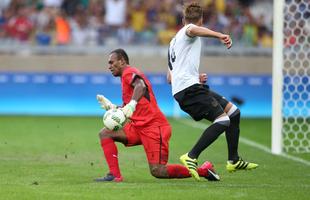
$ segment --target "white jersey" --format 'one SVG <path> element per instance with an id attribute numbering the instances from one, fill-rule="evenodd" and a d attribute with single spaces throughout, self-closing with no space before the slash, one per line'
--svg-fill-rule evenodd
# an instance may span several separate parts
<path id="1" fill-rule="evenodd" d="M 195 84 L 199 83 L 199 70 L 201 50 L 201 41 L 200 37 L 189 37 L 186 33 L 187 28 L 190 26 L 197 26 L 193 24 L 188 24 L 178 31 L 175 37 L 171 40 L 168 53 L 168 63 L 171 76 L 172 94 L 174 95 L 179 92 Z"/>

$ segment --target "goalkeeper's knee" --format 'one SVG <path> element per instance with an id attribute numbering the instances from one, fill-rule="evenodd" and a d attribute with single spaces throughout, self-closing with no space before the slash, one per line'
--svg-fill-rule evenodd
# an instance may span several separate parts
<path id="1" fill-rule="evenodd" d="M 158 178 L 167 178 L 168 176 L 167 172 L 166 172 L 167 170 L 165 165 L 150 165 L 150 172 L 153 177 Z"/>

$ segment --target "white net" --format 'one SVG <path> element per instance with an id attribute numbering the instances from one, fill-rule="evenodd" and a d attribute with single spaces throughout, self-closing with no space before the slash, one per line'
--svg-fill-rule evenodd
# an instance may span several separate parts
<path id="1" fill-rule="evenodd" d="M 283 150 L 287 152 L 310 152 L 310 64 L 309 66 L 310 58 L 310 0 L 285 0 L 284 13 L 284 48 L 283 87 L 283 106 L 282 111 L 283 121 L 283 125 L 282 129 L 283 133 Z"/>

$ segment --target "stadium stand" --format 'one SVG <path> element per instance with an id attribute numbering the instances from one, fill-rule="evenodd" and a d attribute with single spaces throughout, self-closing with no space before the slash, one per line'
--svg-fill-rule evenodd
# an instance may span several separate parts
<path id="1" fill-rule="evenodd" d="M 108 0 L 4 0 L 0 2 L 0 44 L 26 44 L 47 46 L 60 45 L 93 46 L 129 44 L 166 45 L 181 26 L 182 24 L 182 5 L 187 1 L 175 0 L 162 0 L 160 4 L 155 0 L 142 1 L 140 0 Z M 272 43 L 272 18 L 270 10 L 272 7 L 272 1 L 268 0 L 255 1 L 233 0 L 200 0 L 205 9 L 205 20 L 206 26 L 223 32 L 230 33 L 238 45 L 249 47 L 271 47 Z M 219 45 L 218 41 L 210 40 L 205 40 L 206 44 L 213 45 Z"/>
<path id="2" fill-rule="evenodd" d="M 126 49 L 131 58 L 131 63 L 147 73 L 154 86 L 154 90 L 158 98 L 159 105 L 168 116 L 183 115 L 175 107 L 171 97 L 170 87 L 165 81 L 165 75 L 167 68 L 167 44 L 171 38 L 182 25 L 182 5 L 188 1 L 174 0 L 151 0 L 146 1 L 138 0 L 0 0 L 0 73 L 1 101 L 0 114 L 77 115 L 97 115 L 102 113 L 93 97 L 98 93 L 108 94 L 113 102 L 120 103 L 120 94 L 115 92 L 119 83 L 112 79 L 106 66 L 107 56 L 112 49 L 121 47 Z M 270 116 L 271 81 L 272 23 L 272 0 L 200 0 L 205 9 L 204 21 L 206 26 L 226 33 L 230 33 L 234 41 L 234 47 L 228 51 L 217 42 L 211 39 L 204 40 L 206 48 L 203 48 L 203 54 L 200 71 L 208 73 L 210 86 L 228 97 L 242 102 L 241 108 L 244 116 L 257 117 Z M 20 107 L 18 100 L 21 93 L 25 97 L 26 106 Z M 254 104 L 256 109 L 252 109 Z M 50 105 L 47 109 L 46 104 Z"/>

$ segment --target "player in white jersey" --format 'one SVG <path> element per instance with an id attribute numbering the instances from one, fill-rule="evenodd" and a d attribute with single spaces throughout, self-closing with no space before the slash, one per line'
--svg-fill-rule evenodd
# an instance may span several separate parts
<path id="1" fill-rule="evenodd" d="M 239 134 L 240 110 L 233 104 L 217 93 L 210 90 L 208 86 L 204 84 L 207 78 L 205 74 L 199 74 L 199 69 L 201 49 L 201 41 L 200 37 L 211 37 L 219 39 L 228 49 L 232 47 L 232 41 L 229 35 L 216 32 L 202 26 L 203 22 L 203 9 L 198 3 L 191 3 L 184 8 L 184 27 L 180 29 L 170 43 L 168 54 L 168 61 L 169 69 L 167 77 L 172 86 L 172 93 L 174 97 L 179 104 L 182 110 L 188 113 L 196 121 L 206 119 L 213 122 L 202 134 L 198 141 L 189 152 L 181 156 L 180 160 L 188 169 L 193 177 L 199 181 L 199 176 L 197 172 L 197 160 L 202 151 L 206 149 L 211 144 L 225 131 L 226 138 L 228 146 L 228 159 L 226 169 L 231 172 L 241 169 L 253 169 L 257 167 L 257 164 L 244 161 L 239 157 L 238 150 Z"/>

